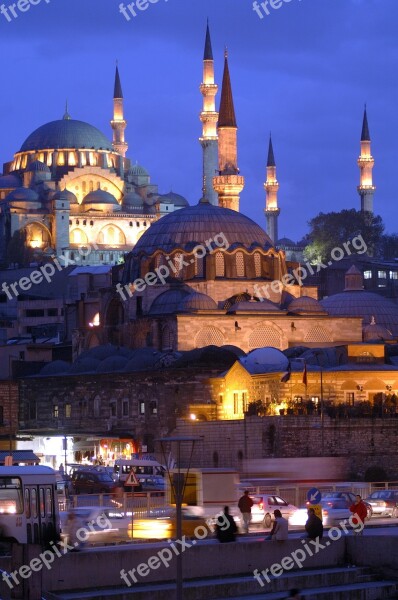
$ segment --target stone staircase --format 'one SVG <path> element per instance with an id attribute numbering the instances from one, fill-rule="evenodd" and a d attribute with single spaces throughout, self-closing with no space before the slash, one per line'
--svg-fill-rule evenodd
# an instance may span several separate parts
<path id="1" fill-rule="evenodd" d="M 284 600 L 292 588 L 299 588 L 306 600 L 367 600 L 398 599 L 398 580 L 387 580 L 379 578 L 377 573 L 366 567 L 338 567 L 327 569 L 316 569 L 285 572 L 282 576 L 271 580 L 262 587 L 254 577 L 249 575 L 184 581 L 183 600 L 251 600 L 256 597 L 260 600 Z M 175 593 L 175 584 L 169 583 L 127 586 L 87 592 L 78 591 L 47 593 L 43 594 L 43 600 L 131 600 L 173 600 Z"/>

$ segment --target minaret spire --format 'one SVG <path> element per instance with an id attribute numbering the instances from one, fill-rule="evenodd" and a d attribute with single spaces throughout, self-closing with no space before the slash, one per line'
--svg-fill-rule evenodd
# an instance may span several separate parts
<path id="1" fill-rule="evenodd" d="M 271 135 L 270 133 L 266 173 L 266 181 L 264 185 L 266 193 L 266 205 L 265 212 L 267 223 L 266 229 L 268 235 L 274 244 L 276 244 L 278 239 L 278 217 L 280 213 L 280 209 L 278 207 L 278 198 L 277 198 L 279 186 L 276 176 L 276 165 Z"/>
<path id="2" fill-rule="evenodd" d="M 363 119 L 360 145 L 361 151 L 358 160 L 358 164 L 360 171 L 360 184 L 357 189 L 361 199 L 361 211 L 373 213 L 373 200 L 375 188 L 373 181 L 372 173 L 374 165 L 374 159 L 371 153 L 371 142 L 369 130 L 366 105 L 365 104 Z"/>
<path id="3" fill-rule="evenodd" d="M 239 211 L 239 207 L 240 193 L 244 186 L 244 177 L 239 174 L 239 170 L 237 164 L 237 126 L 228 61 L 228 53 L 225 49 L 224 70 L 220 106 L 219 118 L 217 128 L 219 140 L 219 175 L 213 179 L 213 185 L 218 194 L 219 202 L 220 206 Z"/>
<path id="4" fill-rule="evenodd" d="M 199 140 L 203 150 L 203 197 L 209 202 L 214 205 L 218 205 L 218 198 L 213 186 L 213 178 L 216 173 L 218 164 L 218 144 L 217 127 L 218 114 L 215 108 L 215 98 L 218 88 L 214 80 L 214 64 L 211 40 L 210 34 L 209 23 L 207 22 L 203 64 L 203 81 L 200 87 L 200 90 L 203 96 L 203 109 L 200 115 L 200 119 L 202 123 L 202 136 Z"/>
<path id="5" fill-rule="evenodd" d="M 66 98 L 65 105 L 65 112 L 63 116 L 63 120 L 71 120 L 71 117 L 68 111 L 68 101 Z"/>
<path id="6" fill-rule="evenodd" d="M 115 151 L 123 157 L 125 157 L 128 148 L 128 144 L 125 140 L 125 131 L 127 124 L 126 120 L 124 119 L 123 96 L 118 66 L 117 64 L 116 66 L 114 87 L 113 110 L 113 119 L 110 123 L 113 130 L 113 141 L 112 145 Z"/>

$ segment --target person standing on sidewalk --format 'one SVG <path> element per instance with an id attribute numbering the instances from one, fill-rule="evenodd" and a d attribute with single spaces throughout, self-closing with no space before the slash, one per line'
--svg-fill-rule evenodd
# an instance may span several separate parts
<path id="1" fill-rule="evenodd" d="M 242 515 L 243 523 L 243 528 L 245 533 L 249 533 L 249 527 L 251 519 L 251 509 L 253 505 L 253 501 L 249 494 L 248 490 L 245 490 L 244 494 L 240 498 L 238 503 L 238 507 Z"/>
<path id="2" fill-rule="evenodd" d="M 353 514 L 352 522 L 354 526 L 354 534 L 362 535 L 363 531 L 366 517 L 367 517 L 367 508 L 362 499 L 360 495 L 356 495 L 355 503 L 350 506 L 350 510 Z"/>

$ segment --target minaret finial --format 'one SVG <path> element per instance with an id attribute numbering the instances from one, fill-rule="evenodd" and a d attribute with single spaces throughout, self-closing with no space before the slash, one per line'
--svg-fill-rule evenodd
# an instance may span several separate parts
<path id="1" fill-rule="evenodd" d="M 68 101 L 66 98 L 65 107 L 65 112 L 63 116 L 63 120 L 71 120 L 71 117 L 68 111 Z"/>
<path id="2" fill-rule="evenodd" d="M 204 61 L 208 60 L 213 61 L 213 56 L 211 40 L 209 24 L 209 20 L 207 18 L 206 36 L 205 40 L 204 57 Z"/>
<path id="3" fill-rule="evenodd" d="M 128 148 L 128 144 L 125 140 L 125 131 L 127 124 L 126 120 L 124 118 L 123 95 L 120 78 L 118 67 L 118 60 L 116 62 L 113 102 L 113 118 L 111 121 L 111 126 L 113 130 L 113 140 L 112 145 L 115 151 L 123 157 L 125 157 Z"/>
<path id="4" fill-rule="evenodd" d="M 114 86 L 114 98 L 119 98 L 117 99 L 123 98 L 123 94 L 121 84 L 118 67 L 118 61 L 116 61 L 115 81 Z"/>

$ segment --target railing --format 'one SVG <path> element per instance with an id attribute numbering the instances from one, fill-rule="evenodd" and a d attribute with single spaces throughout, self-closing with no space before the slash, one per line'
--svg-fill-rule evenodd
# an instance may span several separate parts
<path id="1" fill-rule="evenodd" d="M 63 499 L 59 501 L 59 511 L 66 511 L 72 507 L 94 506 L 107 507 L 114 507 L 127 514 L 133 511 L 135 516 L 140 517 L 159 516 L 166 507 L 165 496 L 164 492 L 141 492 L 133 494 L 131 493 L 115 494 L 82 494 L 70 496 L 68 500 Z"/>

